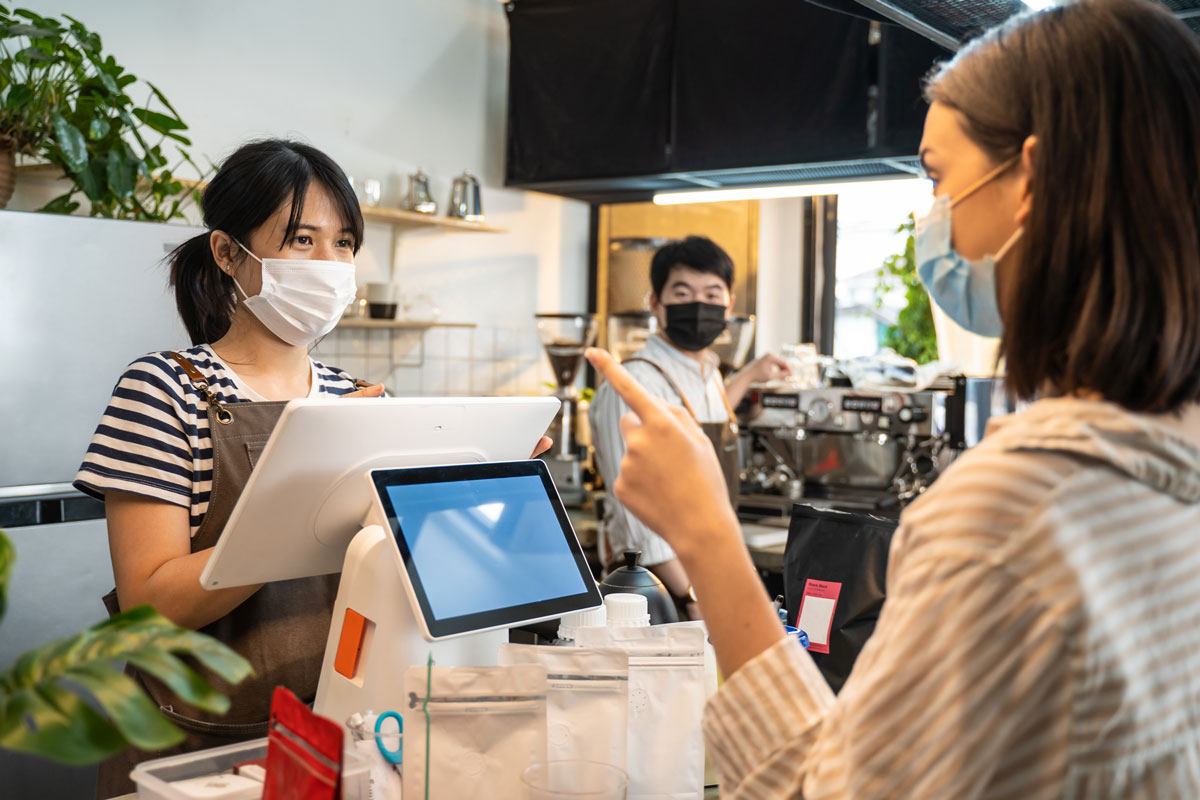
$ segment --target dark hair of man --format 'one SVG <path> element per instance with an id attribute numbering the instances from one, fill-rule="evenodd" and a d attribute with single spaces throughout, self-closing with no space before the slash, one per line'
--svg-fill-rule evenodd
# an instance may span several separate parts
<path id="1" fill-rule="evenodd" d="M 281 248 L 295 235 L 302 218 L 304 198 L 311 182 L 316 181 L 328 191 L 347 229 L 351 232 L 356 254 L 362 242 L 363 222 L 358 202 L 345 174 L 335 162 L 316 148 L 294 141 L 270 139 L 246 143 L 226 159 L 202 195 L 203 225 L 209 230 L 181 244 L 170 255 L 170 282 L 175 290 L 177 308 L 193 344 L 209 343 L 222 337 L 229 329 L 237 301 L 233 279 L 216 265 L 209 243 L 212 230 L 219 230 L 246 244 L 250 235 L 286 203 L 290 203 L 289 220 L 281 242 Z"/>
<path id="2" fill-rule="evenodd" d="M 652 260 L 650 274 L 651 285 L 655 296 L 660 297 L 668 279 L 670 270 L 678 266 L 684 266 L 699 272 L 717 275 L 732 290 L 734 267 L 732 260 L 722 248 L 710 239 L 700 236 L 690 235 L 683 239 L 666 244 L 657 250 Z"/>
<path id="3" fill-rule="evenodd" d="M 1148 0 L 1084 0 L 1014 19 L 969 44 L 928 80 L 926 97 L 961 112 L 967 134 L 999 164 L 1018 155 L 1027 136 L 1037 136 L 1032 173 L 1032 213 L 1013 259 L 1002 261 L 997 270 L 998 302 L 1005 325 L 1003 344 L 1009 389 L 1026 400 L 1040 393 L 1095 393 L 1132 411 L 1168 412 L 1200 399 L 1200 45 L 1182 23 Z"/>

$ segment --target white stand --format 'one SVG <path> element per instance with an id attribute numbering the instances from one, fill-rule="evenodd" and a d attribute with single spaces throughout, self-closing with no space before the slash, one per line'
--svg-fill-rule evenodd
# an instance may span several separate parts
<path id="1" fill-rule="evenodd" d="M 356 534 L 347 549 L 313 710 L 344 725 L 354 712 L 395 710 L 402 713 L 408 701 L 404 694 L 404 673 L 410 665 L 425 665 L 430 652 L 438 666 L 489 666 L 497 664 L 499 646 L 508 640 L 508 629 L 493 630 L 432 642 L 425 638 L 413 614 L 420 612 L 412 607 L 401 573 L 405 569 L 398 548 L 390 532 L 380 525 L 367 525 Z M 366 619 L 360 626 L 352 616 L 348 622 L 348 608 Z"/>

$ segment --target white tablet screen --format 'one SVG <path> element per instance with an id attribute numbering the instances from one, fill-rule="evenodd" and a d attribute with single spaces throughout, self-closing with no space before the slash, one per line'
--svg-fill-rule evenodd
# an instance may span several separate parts
<path id="1" fill-rule="evenodd" d="M 532 461 L 381 471 L 372 473 L 418 598 L 433 623 L 508 610 L 527 619 L 547 615 L 566 605 L 582 608 L 599 603 L 594 582 L 543 464 Z"/>

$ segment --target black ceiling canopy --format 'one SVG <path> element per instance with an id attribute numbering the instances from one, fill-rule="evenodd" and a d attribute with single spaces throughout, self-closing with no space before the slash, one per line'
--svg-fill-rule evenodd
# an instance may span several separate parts
<path id="1" fill-rule="evenodd" d="M 863 10 L 900 24 L 950 49 L 956 49 L 962 42 L 1028 8 L 1022 0 L 853 0 Z M 1194 33 L 1200 34 L 1200 0 L 1158 0 L 1191 28 Z M 825 5 L 831 3 L 846 5 L 842 0 L 810 0 Z"/>

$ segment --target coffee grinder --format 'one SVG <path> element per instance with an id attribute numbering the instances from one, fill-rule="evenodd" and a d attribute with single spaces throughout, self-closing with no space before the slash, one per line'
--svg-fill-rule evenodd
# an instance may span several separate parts
<path id="1" fill-rule="evenodd" d="M 590 313 L 553 313 L 535 315 L 538 333 L 552 367 L 557 385 L 554 394 L 563 404 L 549 431 L 555 445 L 543 456 L 564 505 L 577 507 L 582 505 L 586 497 L 583 481 L 583 465 L 586 460 L 586 448 L 579 443 L 577 416 L 579 395 L 574 383 L 583 361 L 585 349 L 593 344 L 596 333 L 596 322 Z"/>

